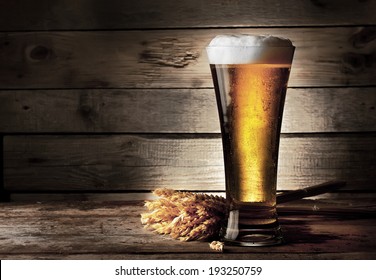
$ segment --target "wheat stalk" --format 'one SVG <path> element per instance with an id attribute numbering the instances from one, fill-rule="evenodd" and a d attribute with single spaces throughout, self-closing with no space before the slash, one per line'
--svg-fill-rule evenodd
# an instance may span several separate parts
<path id="1" fill-rule="evenodd" d="M 163 188 L 159 188 L 152 192 L 160 198 L 153 201 L 145 201 L 145 207 L 150 211 L 141 215 L 141 223 L 145 225 L 145 228 L 149 229 L 159 234 L 168 235 L 175 239 L 183 241 L 200 240 L 208 240 L 218 238 L 222 224 L 226 218 L 226 207 L 225 198 L 219 196 L 197 193 L 186 192 Z"/>

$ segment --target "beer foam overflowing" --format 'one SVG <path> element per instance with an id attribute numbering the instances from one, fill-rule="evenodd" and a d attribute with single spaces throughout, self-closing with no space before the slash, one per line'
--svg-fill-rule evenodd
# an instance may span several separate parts
<path id="1" fill-rule="evenodd" d="M 291 41 L 285 38 L 267 35 L 217 35 L 210 43 L 207 48 L 206 48 L 210 64 L 243 64 L 254 63 L 277 64 L 291 64 L 292 58 L 294 52 L 294 48 Z"/>

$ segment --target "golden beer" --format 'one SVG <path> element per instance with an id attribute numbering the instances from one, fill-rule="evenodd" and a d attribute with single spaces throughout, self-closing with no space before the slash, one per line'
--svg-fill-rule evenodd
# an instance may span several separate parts
<path id="1" fill-rule="evenodd" d="M 258 54 L 268 48 L 267 58 L 274 58 L 269 60 L 262 55 L 262 59 L 240 62 L 235 59 L 236 63 L 210 63 L 220 119 L 225 167 L 226 189 L 226 195 L 229 215 L 224 237 L 225 241 L 232 244 L 250 246 L 258 246 L 278 244 L 282 242 L 276 211 L 276 196 L 277 174 L 279 141 L 283 110 L 293 51 L 293 46 L 287 51 L 265 47 L 260 51 L 254 48 L 248 50 Z M 231 58 L 223 60 L 219 58 L 218 62 L 231 62 Z M 289 54 L 288 59 L 284 59 L 281 54 Z M 226 56 L 222 48 L 221 53 Z M 278 52 L 278 56 L 272 55 Z"/>
<path id="2" fill-rule="evenodd" d="M 216 82 L 216 98 L 223 116 L 230 116 L 226 119 L 222 118 L 221 123 L 224 138 L 223 145 L 226 168 L 228 172 L 230 199 L 235 203 L 257 203 L 267 206 L 275 206 L 276 178 L 280 128 L 287 83 L 291 65 L 255 64 L 240 64 L 238 65 L 211 65 L 213 78 L 218 81 L 218 76 L 229 77 L 220 84 Z M 228 92 L 228 98 L 221 98 L 221 92 Z"/>

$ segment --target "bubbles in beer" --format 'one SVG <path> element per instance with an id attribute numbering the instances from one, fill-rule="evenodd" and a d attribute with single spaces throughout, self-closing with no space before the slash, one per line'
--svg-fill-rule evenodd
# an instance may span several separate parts
<path id="1" fill-rule="evenodd" d="M 226 96 L 219 104 L 222 115 L 228 117 L 221 119 L 223 138 L 223 144 L 228 184 L 233 184 L 228 188 L 234 201 L 248 203 L 259 203 L 271 206 L 275 205 L 275 199 L 279 136 L 281 124 L 281 119 L 286 89 L 286 84 L 289 74 L 290 65 L 248 64 L 242 65 L 211 65 L 213 76 L 218 82 L 216 87 L 217 99 L 221 100 L 220 92 Z M 217 79 L 227 75 L 228 79 Z"/>

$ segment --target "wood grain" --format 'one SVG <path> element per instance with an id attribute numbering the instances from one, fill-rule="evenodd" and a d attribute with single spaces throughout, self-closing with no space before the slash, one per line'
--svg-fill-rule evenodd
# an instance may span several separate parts
<path id="1" fill-rule="evenodd" d="M 89 89 L 85 90 L 10 90 L 0 91 L 0 133 L 36 133 L 66 132 L 131 133 L 219 133 L 219 123 L 215 97 L 213 89 L 152 89 L 148 90 L 136 89 L 113 90 Z M 359 132 L 376 131 L 376 86 L 366 88 L 289 88 L 287 94 L 282 127 L 282 133 L 329 132 Z"/>
<path id="2" fill-rule="evenodd" d="M 347 194 L 354 194 L 354 200 L 360 199 L 360 194 L 374 194 L 376 163 L 376 94 L 376 5 L 376 1 L 326 0 L 299 1 L 257 0 L 251 2 L 245 0 L 189 1 L 140 0 L 136 1 L 99 1 L 49 0 L 29 1 L 1 1 L 0 8 L 0 128 L 2 148 L 0 179 L 12 197 L 47 197 L 52 194 L 63 199 L 87 199 L 100 198 L 102 192 L 109 192 L 101 198 L 109 200 L 117 196 L 139 198 L 152 189 L 161 186 L 193 190 L 224 191 L 222 152 L 216 106 L 205 48 L 210 39 L 220 33 L 237 33 L 272 34 L 290 38 L 296 47 L 283 120 L 279 170 L 279 190 L 289 190 L 335 179 L 348 181 Z M 44 248 L 38 247 L 39 237 L 35 231 L 29 237 L 20 231 L 13 233 L 22 235 L 21 244 L 33 244 L 33 250 L 24 250 L 16 244 L 18 256 L 31 256 L 40 249 L 40 256 L 51 256 L 68 244 L 61 242 L 54 247 L 53 240 L 49 238 Z M 103 255 L 140 257 L 135 254 L 116 249 L 115 243 L 122 244 L 127 237 L 115 236 L 114 243 L 103 242 L 103 251 L 75 250 L 75 257 L 84 256 L 98 257 Z M 73 240 L 77 232 L 66 232 L 66 237 L 74 246 L 100 240 L 83 237 Z M 173 251 L 158 241 L 164 251 L 155 255 L 162 258 L 167 254 L 179 255 L 186 247 Z M 349 252 L 335 253 L 318 251 L 322 258 L 354 256 Z M 181 257 L 212 254 L 189 248 L 189 253 Z M 57 225 L 30 221 L 45 230 Z M 303 251 L 290 252 L 299 257 L 313 257 Z M 358 259 L 364 252 L 355 246 L 353 251 Z M 240 256 L 263 257 L 262 252 Z M 58 224 L 69 223 L 69 219 L 59 218 Z M 153 252 L 145 250 L 141 254 L 152 256 Z M 7 250 L 0 250 L 0 256 L 7 256 Z M 83 233 L 90 224 L 83 224 Z M 33 134 L 57 134 L 53 135 L 26 135 Z M 277 252 L 274 257 L 283 257 Z"/>
<path id="3" fill-rule="evenodd" d="M 48 30 L 119 29 L 162 28 L 211 27 L 238 26 L 284 26 L 289 25 L 294 26 L 315 25 L 322 26 L 339 25 L 376 24 L 376 19 L 375 15 L 376 5 L 374 1 L 329 0 L 311 1 L 292 0 L 288 1 L 268 0 L 258 0 L 250 2 L 245 0 L 207 1 L 194 0 L 188 1 L 141 0 L 135 1 L 112 0 L 110 6 L 106 0 L 89 1 L 59 0 L 51 1 L 47 0 L 29 1 L 14 0 L 2 2 L 0 12 L 0 30 Z"/>
<path id="4" fill-rule="evenodd" d="M 85 136 L 5 136 L 4 141 L 4 185 L 8 191 L 32 191 L 51 190 L 55 191 L 126 190 L 131 191 L 150 190 L 161 186 L 179 189 L 200 190 L 224 190 L 224 177 L 221 142 L 219 136 L 209 135 L 205 138 L 199 135 L 145 135 Z M 297 136 L 286 135 L 281 138 L 279 169 L 279 190 L 292 189 L 321 183 L 325 181 L 336 180 L 348 181 L 347 190 L 373 190 L 375 185 L 376 159 L 376 136 L 372 134 L 347 134 L 309 135 Z"/>
<path id="5" fill-rule="evenodd" d="M 332 216 L 310 215 L 285 215 L 281 212 L 279 217 L 287 244 L 282 246 L 245 248 L 235 247 L 226 247 L 226 251 L 223 255 L 210 250 L 207 242 L 179 242 L 163 236 L 159 236 L 142 228 L 140 221 L 140 213 L 146 210 L 139 204 L 130 204 L 126 202 L 108 202 L 104 203 L 82 202 L 68 203 L 6 204 L 0 208 L 0 254 L 6 259 L 24 258 L 27 254 L 31 258 L 80 258 L 79 255 L 95 258 L 105 258 L 113 256 L 117 258 L 148 259 L 167 257 L 205 259 L 217 259 L 220 255 L 222 259 L 234 259 L 257 258 L 268 259 L 303 258 L 313 259 L 333 257 L 355 259 L 361 258 L 366 259 L 374 257 L 375 243 L 372 233 L 376 230 L 372 219 L 366 217 L 359 219 L 352 216 L 337 218 Z M 332 206 L 339 207 L 340 202 L 336 201 Z"/>
<path id="6" fill-rule="evenodd" d="M 82 191 L 78 192 L 70 191 L 67 192 L 63 191 L 47 191 L 45 192 L 40 191 L 36 192 L 14 192 L 10 194 L 10 201 L 15 202 L 47 202 L 58 201 L 62 202 L 71 201 L 121 201 L 137 201 L 153 200 L 158 198 L 150 191 L 137 192 L 135 191 L 106 191 L 88 192 Z M 332 192 L 312 197 L 312 199 L 319 199 L 323 201 L 331 200 L 336 201 L 347 202 L 347 206 L 363 206 L 365 201 L 369 201 L 371 204 L 376 205 L 376 192 L 357 192 L 344 190 L 339 192 Z M 221 191 L 205 191 L 206 194 L 215 195 L 225 197 L 225 190 Z"/>
<path id="7" fill-rule="evenodd" d="M 367 27 L 325 28 L 217 29 L 178 30 L 90 32 L 30 32 L 4 33 L 0 34 L 0 89 L 49 88 L 202 88 L 212 87 L 212 81 L 204 48 L 213 37 L 220 33 L 239 33 L 272 34 L 291 38 L 296 48 L 289 85 L 293 87 L 352 86 L 359 85 L 366 86 L 375 85 L 375 28 L 371 26 Z"/>

